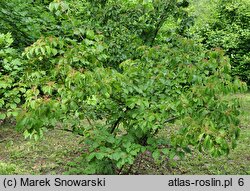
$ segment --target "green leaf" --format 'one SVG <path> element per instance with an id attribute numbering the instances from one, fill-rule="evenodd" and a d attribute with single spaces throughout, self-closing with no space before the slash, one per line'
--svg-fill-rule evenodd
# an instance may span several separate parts
<path id="1" fill-rule="evenodd" d="M 164 155 L 168 155 L 169 153 L 169 149 L 167 148 L 163 148 L 165 149 L 161 149 L 161 150 Z"/>
<path id="2" fill-rule="evenodd" d="M 45 54 L 45 49 L 42 47 L 40 47 L 41 52 L 44 56 Z"/>
<path id="3" fill-rule="evenodd" d="M 117 161 L 121 158 L 121 154 L 118 152 L 116 153 L 114 153 L 110 155 L 110 158 L 116 161 Z"/>
<path id="4" fill-rule="evenodd" d="M 6 114 L 2 113 L 0 113 L 0 120 L 4 120 L 6 118 Z"/>
<path id="5" fill-rule="evenodd" d="M 155 161 L 159 160 L 160 156 L 160 154 L 159 150 L 155 150 L 152 154 L 152 156 Z"/>
<path id="6" fill-rule="evenodd" d="M 32 135 L 27 131 L 29 130 L 25 130 L 23 134 L 25 138 L 26 139 Z"/>
<path id="7" fill-rule="evenodd" d="M 98 160 L 102 160 L 105 156 L 105 154 L 103 153 L 96 153 L 95 155 Z"/>
<path id="8" fill-rule="evenodd" d="M 94 40 L 95 38 L 95 36 L 94 31 L 90 30 L 87 30 L 86 33 L 86 37 L 91 40 Z"/>
<path id="9" fill-rule="evenodd" d="M 53 48 L 54 49 L 51 49 L 52 54 L 53 54 L 54 57 L 58 52 L 57 50 Z"/>

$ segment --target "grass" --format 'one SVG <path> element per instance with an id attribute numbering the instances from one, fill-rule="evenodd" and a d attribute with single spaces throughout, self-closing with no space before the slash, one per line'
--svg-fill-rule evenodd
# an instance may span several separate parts
<path id="1" fill-rule="evenodd" d="M 12 124 L 6 124 L 4 125 L 0 123 L 0 174 L 62 174 L 70 168 L 70 162 L 82 154 L 82 145 L 78 145 L 81 138 L 70 133 L 56 130 L 46 132 L 44 139 L 39 141 L 29 140 L 25 140 L 23 136 L 15 131 L 12 127 Z M 138 165 L 132 170 L 133 174 L 217 174 L 250 174 L 250 93 L 245 94 L 237 94 L 236 96 L 242 101 L 241 114 L 240 118 L 241 120 L 241 136 L 236 149 L 234 150 L 227 156 L 215 158 L 196 152 L 182 160 L 175 159 L 175 160 L 168 161 L 164 164 L 160 165 L 155 165 L 150 157 L 144 158 L 140 167 Z"/>
<path id="2" fill-rule="evenodd" d="M 61 174 L 64 172 L 68 162 L 74 158 L 80 155 L 80 148 L 81 148 L 79 144 L 80 138 L 70 133 L 65 132 L 56 130 L 50 131 L 45 134 L 45 139 L 37 141 L 31 140 L 25 140 L 23 136 L 18 133 L 12 128 L 10 128 L 10 125 L 6 125 L 0 128 L 0 174 Z"/>

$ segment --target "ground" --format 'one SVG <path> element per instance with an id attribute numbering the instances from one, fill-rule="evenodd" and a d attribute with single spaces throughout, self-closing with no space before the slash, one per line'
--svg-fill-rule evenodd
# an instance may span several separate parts
<path id="1" fill-rule="evenodd" d="M 72 164 L 72 160 L 79 156 L 84 152 L 79 144 L 82 138 L 67 132 L 56 130 L 46 132 L 44 140 L 35 141 L 33 140 L 25 140 L 22 134 L 16 132 L 11 123 L 7 124 L 0 124 L 0 174 L 63 174 L 70 170 Z M 250 93 L 240 94 L 235 95 L 241 100 L 241 114 L 240 116 L 241 122 L 240 126 L 241 130 L 241 135 L 236 149 L 234 150 L 227 156 L 215 158 L 196 152 L 191 155 L 186 156 L 184 160 L 175 159 L 164 164 L 158 165 L 153 163 L 150 157 L 143 157 L 142 163 L 139 165 L 135 165 L 131 172 L 134 174 L 202 174 L 214 175 L 225 174 L 250 174 Z M 75 166 L 74 161 L 72 166 Z"/>

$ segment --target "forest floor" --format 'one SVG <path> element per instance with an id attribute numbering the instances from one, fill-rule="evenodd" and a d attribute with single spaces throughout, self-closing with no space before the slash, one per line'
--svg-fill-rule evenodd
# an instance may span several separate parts
<path id="1" fill-rule="evenodd" d="M 43 140 L 36 141 L 32 140 L 25 140 L 22 134 L 15 131 L 11 124 L 0 124 L 0 174 L 53 174 L 63 174 L 70 170 L 72 162 L 75 158 L 79 157 L 83 151 L 82 147 L 79 143 L 82 138 L 67 132 L 56 130 L 46 132 Z M 192 155 L 188 155 L 182 160 L 175 159 L 167 161 L 165 164 L 158 165 L 153 163 L 152 160 L 143 160 L 139 169 L 136 165 L 132 170 L 132 174 L 170 174 L 174 175 L 185 174 L 205 174 L 209 175 L 230 174 L 250 174 L 250 93 L 240 94 L 235 95 L 241 100 L 241 114 L 240 116 L 241 122 L 240 126 L 241 130 L 241 135 L 236 148 L 227 156 L 213 158 L 208 155 L 197 152 L 192 153 Z"/>

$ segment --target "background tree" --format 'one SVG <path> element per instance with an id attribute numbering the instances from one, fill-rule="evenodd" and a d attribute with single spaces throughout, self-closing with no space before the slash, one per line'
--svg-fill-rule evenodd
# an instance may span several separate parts
<path id="1" fill-rule="evenodd" d="M 0 33 L 11 33 L 14 39 L 12 46 L 14 46 L 19 48 L 23 48 L 29 45 L 34 42 L 43 35 L 50 29 L 51 24 L 53 27 L 55 21 L 52 15 L 48 13 L 47 3 L 41 1 L 25 0 L 11 0 L 7 1 L 0 1 L 0 17 L 1 21 L 0 26 Z"/>
<path id="2" fill-rule="evenodd" d="M 250 47 L 250 10 L 250 2 L 245 0 L 241 0 L 237 1 L 233 0 L 227 1 L 221 0 L 217 2 L 215 18 L 211 20 L 204 26 L 198 29 L 200 35 L 202 39 L 202 43 L 209 48 L 213 48 L 220 47 L 225 50 L 230 59 L 232 66 L 232 75 L 240 77 L 244 81 L 250 84 L 250 57 L 249 53 Z"/>

